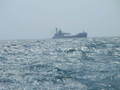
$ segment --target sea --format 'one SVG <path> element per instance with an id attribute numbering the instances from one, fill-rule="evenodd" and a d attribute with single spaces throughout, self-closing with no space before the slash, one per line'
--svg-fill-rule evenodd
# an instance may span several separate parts
<path id="1" fill-rule="evenodd" d="M 95 38 L 84 38 L 62 39 L 55 39 L 35 40 L 1 40 L 0 43 L 0 90 L 120 90 L 120 37 L 99 37 Z"/>

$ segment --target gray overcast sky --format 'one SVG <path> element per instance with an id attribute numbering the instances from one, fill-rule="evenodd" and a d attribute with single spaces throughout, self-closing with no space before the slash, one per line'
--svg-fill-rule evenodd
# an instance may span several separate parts
<path id="1" fill-rule="evenodd" d="M 54 33 L 55 29 L 55 27 L 59 27 L 63 29 L 62 30 L 66 32 L 70 32 L 74 34 L 80 32 L 84 29 L 88 32 L 89 36 L 89 37 L 98 36 L 119 36 L 120 34 L 120 0 L 0 0 L 0 39 L 34 39 L 47 38 L 51 38 Z"/>

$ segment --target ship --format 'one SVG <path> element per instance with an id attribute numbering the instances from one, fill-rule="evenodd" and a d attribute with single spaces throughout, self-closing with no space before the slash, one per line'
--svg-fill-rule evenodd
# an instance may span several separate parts
<path id="1" fill-rule="evenodd" d="M 66 33 L 64 32 L 60 29 L 56 28 L 56 32 L 52 38 L 54 39 L 67 38 L 87 38 L 87 34 L 88 36 L 87 32 L 84 31 L 75 35 L 71 35 L 71 33 Z"/>

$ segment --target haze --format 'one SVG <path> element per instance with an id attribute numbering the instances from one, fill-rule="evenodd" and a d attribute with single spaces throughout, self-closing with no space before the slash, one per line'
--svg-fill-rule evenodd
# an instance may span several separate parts
<path id="1" fill-rule="evenodd" d="M 1 40 L 8 39 L 36 39 L 51 38 L 55 31 L 56 27 L 60 28 L 65 32 L 69 32 L 74 34 L 77 33 L 82 32 L 84 29 L 87 33 L 88 31 L 89 37 L 115 36 L 119 36 L 120 34 L 120 0 L 0 0 L 0 38 Z"/>

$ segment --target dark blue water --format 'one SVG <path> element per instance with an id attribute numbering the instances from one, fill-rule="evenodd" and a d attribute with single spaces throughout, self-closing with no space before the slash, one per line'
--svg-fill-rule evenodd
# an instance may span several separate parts
<path id="1" fill-rule="evenodd" d="M 22 40 L 0 41 L 0 90 L 120 90 L 120 38 L 118 37 L 114 37 L 112 38 L 99 38 L 77 39 L 62 39 L 52 40 L 54 39 L 46 40 Z"/>

